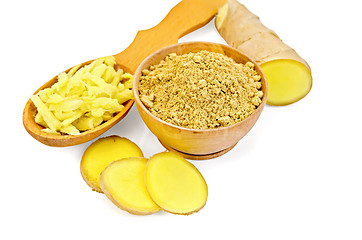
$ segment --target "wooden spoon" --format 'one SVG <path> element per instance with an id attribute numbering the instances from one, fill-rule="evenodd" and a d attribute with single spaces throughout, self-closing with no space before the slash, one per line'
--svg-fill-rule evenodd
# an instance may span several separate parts
<path id="1" fill-rule="evenodd" d="M 155 51 L 164 47 L 177 43 L 179 38 L 207 24 L 214 16 L 217 12 L 218 8 L 225 4 L 227 0 L 183 0 L 173 8 L 163 20 L 157 25 L 151 29 L 139 31 L 130 46 L 120 53 L 114 55 L 116 60 L 117 68 L 122 68 L 125 72 L 134 73 L 141 62 L 149 55 Z M 91 130 L 85 131 L 78 135 L 62 135 L 50 134 L 42 131 L 43 127 L 37 124 L 35 121 L 36 108 L 32 101 L 29 99 L 25 106 L 23 113 L 23 124 L 28 133 L 37 140 L 47 145 L 60 147 L 76 145 L 86 142 L 99 136 L 117 123 L 128 113 L 134 102 L 131 100 L 125 104 L 125 108 L 111 119 L 95 128 Z M 58 80 L 56 76 L 39 88 L 34 94 L 43 89 L 51 87 Z M 87 65 L 92 61 L 89 61 L 82 64 Z"/>

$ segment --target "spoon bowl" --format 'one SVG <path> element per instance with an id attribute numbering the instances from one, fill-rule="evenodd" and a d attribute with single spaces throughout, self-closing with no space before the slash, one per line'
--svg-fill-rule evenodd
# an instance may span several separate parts
<path id="1" fill-rule="evenodd" d="M 35 122 L 35 117 L 37 110 L 33 102 L 29 99 L 25 106 L 23 113 L 23 124 L 28 133 L 38 141 L 50 146 L 62 147 L 75 145 L 83 143 L 93 139 L 97 137 L 112 127 L 122 119 L 124 118 L 131 108 L 134 102 L 132 99 L 123 104 L 124 106 L 123 110 L 114 115 L 111 119 L 92 129 L 82 132 L 78 135 L 72 135 L 64 134 L 58 135 L 49 133 L 42 131 L 45 128 Z M 35 94 L 42 90 L 50 87 L 58 81 L 58 77 L 56 76 L 53 78 L 38 89 L 34 94 Z M 124 72 L 132 72 L 125 65 L 116 64 L 115 69 L 123 69 Z M 82 63 L 82 67 L 91 63 L 93 60 Z M 69 72 L 72 68 L 70 68 L 64 72 Z"/>

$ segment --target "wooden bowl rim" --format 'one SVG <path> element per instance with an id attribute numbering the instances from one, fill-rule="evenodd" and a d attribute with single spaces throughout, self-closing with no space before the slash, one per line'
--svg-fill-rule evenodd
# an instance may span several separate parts
<path id="1" fill-rule="evenodd" d="M 231 47 L 224 44 L 210 42 L 204 41 L 191 41 L 189 42 L 179 43 L 168 46 L 158 50 L 153 53 L 143 60 L 135 72 L 133 82 L 133 86 L 134 100 L 136 104 L 141 107 L 143 111 L 153 119 L 172 128 L 178 129 L 181 131 L 194 132 L 201 133 L 223 131 L 237 127 L 250 119 L 254 115 L 259 114 L 263 109 L 266 103 L 268 91 L 268 85 L 267 80 L 259 64 L 258 64 L 252 59 L 247 55 L 234 48 Z M 207 45 L 211 45 L 220 47 L 222 49 L 226 49 L 234 52 L 246 58 L 254 64 L 255 68 L 261 77 L 263 96 L 262 102 L 260 104 L 254 112 L 246 118 L 232 125 L 223 127 L 207 129 L 199 129 L 187 128 L 175 125 L 167 122 L 159 118 L 154 115 L 147 109 L 139 98 L 138 87 L 139 80 L 141 76 L 142 72 L 145 68 L 144 65 L 147 65 L 150 60 L 156 55 L 163 52 L 166 52 L 166 56 L 174 51 L 171 50 L 180 46 L 186 46 L 188 45 L 201 45 L 199 46 Z M 208 49 L 202 49 L 210 51 L 212 51 Z"/>
<path id="2" fill-rule="evenodd" d="M 34 113 L 33 108 L 36 113 L 36 108 L 30 98 L 29 98 L 24 108 L 23 113 L 23 124 L 26 130 L 37 140 L 47 145 L 61 147 L 77 145 L 91 140 L 97 137 L 112 127 L 126 116 L 133 105 L 134 100 L 129 100 L 121 105 L 125 107 L 110 119 L 94 128 L 80 133 L 76 135 L 63 134 L 59 135 L 48 133 L 41 130 L 45 128 L 35 122 Z M 33 95 L 44 89 L 48 88 L 55 84 L 58 80 L 58 74 L 35 91 Z M 122 69 L 126 72 L 130 72 L 128 68 L 121 64 L 116 63 L 117 67 L 118 68 Z M 82 63 L 82 67 L 89 64 L 95 60 L 90 60 Z M 72 67 L 62 72 L 69 72 L 73 67 Z M 38 136 L 39 138 L 34 137 Z"/>

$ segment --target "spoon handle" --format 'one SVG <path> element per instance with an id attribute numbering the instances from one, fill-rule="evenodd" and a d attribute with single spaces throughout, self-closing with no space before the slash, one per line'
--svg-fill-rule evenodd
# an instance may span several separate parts
<path id="1" fill-rule="evenodd" d="M 155 51 L 164 47 L 177 43 L 179 38 L 207 24 L 214 16 L 219 8 L 226 3 L 226 0 L 183 0 L 175 6 L 159 24 L 152 28 L 139 31 L 131 44 L 123 52 L 114 55 L 117 63 L 126 67 L 130 70 L 132 74 L 134 73 L 141 62 L 149 55 Z"/>

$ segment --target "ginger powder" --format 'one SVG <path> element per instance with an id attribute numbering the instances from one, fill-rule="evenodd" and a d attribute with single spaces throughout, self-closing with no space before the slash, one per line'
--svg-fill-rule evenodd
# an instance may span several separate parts
<path id="1" fill-rule="evenodd" d="M 253 63 L 249 62 L 243 64 L 237 63 L 232 59 L 222 54 L 203 50 L 196 53 L 191 53 L 180 55 L 174 53 L 170 54 L 157 65 L 150 66 L 149 69 L 143 70 L 139 82 L 139 91 L 140 99 L 150 112 L 157 117 L 169 123 L 182 127 L 194 129 L 209 129 L 228 126 L 238 122 L 246 118 L 253 113 L 260 104 L 262 100 L 263 94 L 261 90 L 261 76 L 255 71 Z"/>

